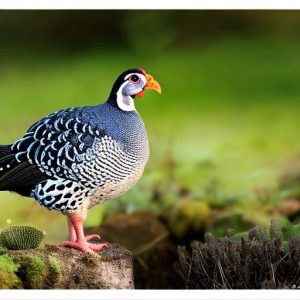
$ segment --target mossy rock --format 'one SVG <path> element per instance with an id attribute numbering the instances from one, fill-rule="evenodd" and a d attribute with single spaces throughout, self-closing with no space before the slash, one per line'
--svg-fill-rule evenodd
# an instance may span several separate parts
<path id="1" fill-rule="evenodd" d="M 11 226 L 4 229 L 0 232 L 0 245 L 10 250 L 25 250 L 37 248 L 40 244 L 44 237 L 44 233 L 40 230 L 30 226 Z"/>
<path id="2" fill-rule="evenodd" d="M 14 260 L 9 255 L 5 254 L 4 255 L 0 255 L 0 289 L 11 289 L 22 288 L 22 283 L 20 279 L 16 274 L 19 268 L 19 264 L 14 262 Z"/>
<path id="3" fill-rule="evenodd" d="M 0 284 L 0 288 L 13 288 L 40 289 L 49 286 L 56 288 L 61 282 L 63 278 L 61 263 L 59 259 L 54 255 L 50 255 L 42 251 L 29 250 L 24 251 L 19 251 L 15 252 L 9 251 L 9 254 L 0 256 L 0 281 L 4 284 Z M 3 270 L 6 270 L 5 276 L 2 276 Z M 19 281 L 22 286 L 16 286 Z M 6 268 L 9 262 L 10 268 Z M 10 271 L 7 276 L 7 269 Z"/>
<path id="4" fill-rule="evenodd" d="M 57 284 L 58 286 L 63 279 L 62 270 L 60 262 L 55 256 L 49 256 L 48 259 L 48 270 L 50 274 L 51 272 L 51 277 L 53 278 L 55 282 L 54 283 L 54 288 Z"/>
<path id="5" fill-rule="evenodd" d="M 210 208 L 205 202 L 187 200 L 180 202 L 176 205 L 171 213 L 170 219 L 169 223 L 170 229 L 177 237 L 181 239 L 188 231 L 192 231 L 196 232 L 202 230 L 209 218 L 211 213 Z"/>
<path id="6" fill-rule="evenodd" d="M 19 275 L 22 279 L 25 285 L 24 287 L 27 288 L 33 288 L 35 289 L 42 288 L 44 283 L 46 280 L 48 271 L 48 267 L 44 259 L 38 255 L 34 255 L 30 254 L 32 255 L 24 255 L 21 257 L 16 258 L 15 260 L 20 267 L 19 274 Z"/>
<path id="7" fill-rule="evenodd" d="M 104 250 L 98 255 L 88 253 L 84 253 L 75 249 L 61 248 L 54 245 L 46 245 L 42 248 L 16 251 L 14 250 L 8 250 L 7 254 L 0 256 L 1 257 L 5 256 L 5 260 L 1 263 L 0 259 L 0 285 L 3 281 L 2 288 L 46 289 L 82 289 L 133 288 L 133 273 L 132 256 L 130 252 L 123 248 L 114 245 L 108 250 Z M 4 269 L 4 277 L 1 276 Z"/>
<path id="8" fill-rule="evenodd" d="M 31 250 L 17 251 L 8 251 L 10 260 L 18 267 L 13 269 L 15 273 L 21 281 L 24 289 L 42 289 L 48 287 L 54 288 L 58 288 L 63 279 L 62 264 L 61 260 L 54 254 L 48 254 L 45 249 L 40 249 L 36 250 L 32 249 Z M 0 262 L 0 269 L 2 269 L 2 266 Z"/>

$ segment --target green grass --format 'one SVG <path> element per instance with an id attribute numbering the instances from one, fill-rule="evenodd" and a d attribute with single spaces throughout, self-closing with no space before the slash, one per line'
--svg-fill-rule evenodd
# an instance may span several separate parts
<path id="1" fill-rule="evenodd" d="M 3 62 L 0 71 L 0 97 L 1 101 L 0 144 L 9 143 L 22 136 L 31 123 L 49 113 L 66 107 L 96 104 L 105 101 L 115 77 L 124 69 L 136 66 L 143 67 L 161 83 L 163 91 L 162 96 L 148 91 L 143 98 L 136 101 L 136 105 L 146 124 L 151 145 L 151 157 L 144 176 L 139 184 L 131 191 L 119 200 L 104 204 L 105 209 L 116 209 L 120 207 L 129 210 L 140 208 L 159 209 L 160 205 L 151 203 L 151 187 L 161 184 L 166 189 L 165 200 L 176 197 L 174 193 L 174 186 L 188 186 L 197 194 L 201 195 L 214 184 L 217 195 L 223 199 L 235 197 L 250 197 L 256 188 L 276 189 L 279 177 L 285 168 L 298 162 L 300 157 L 300 141 L 299 137 L 300 121 L 299 115 L 300 105 L 300 61 L 299 57 L 300 43 L 293 41 L 228 39 L 190 49 L 176 49 L 145 57 L 124 51 L 99 52 L 95 51 L 62 57 L 56 56 L 12 57 Z M 0 228 L 7 218 L 13 219 L 13 225 L 22 224 L 34 225 L 45 229 L 53 239 L 62 239 L 66 232 L 64 217 L 46 210 L 16 195 L 1 193 L 2 211 L 0 218 Z M 168 160 L 175 160 L 176 166 L 171 175 L 166 167 Z M 92 218 L 97 220 L 98 209 L 100 221 L 104 212 L 99 208 L 95 208 Z"/>

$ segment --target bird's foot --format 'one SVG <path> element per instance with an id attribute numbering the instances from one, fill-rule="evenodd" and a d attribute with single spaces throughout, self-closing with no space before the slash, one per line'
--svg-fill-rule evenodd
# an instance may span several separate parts
<path id="1" fill-rule="evenodd" d="M 63 247 L 67 247 L 74 248 L 80 250 L 85 253 L 92 252 L 94 252 L 89 248 L 88 243 L 82 243 L 75 241 L 76 242 L 70 241 L 65 241 L 63 242 L 59 245 Z"/>
<path id="2" fill-rule="evenodd" d="M 95 252 L 99 252 L 104 248 L 108 249 L 110 247 L 108 243 L 101 243 L 93 242 L 92 240 L 96 239 L 101 240 L 100 236 L 96 234 L 92 234 L 85 237 L 85 238 L 88 243 L 88 247 Z"/>
<path id="3" fill-rule="evenodd" d="M 88 247 L 93 251 L 95 252 L 99 252 L 103 249 L 105 248 L 108 249 L 110 248 L 110 245 L 108 243 L 104 242 L 105 243 L 88 243 Z"/>
<path id="4" fill-rule="evenodd" d="M 109 248 L 109 244 L 107 243 L 97 243 L 81 242 L 75 241 L 77 242 L 67 241 L 63 241 L 60 246 L 64 247 L 68 247 L 73 248 L 80 250 L 85 253 L 92 253 L 99 252 L 104 248 L 108 249 Z"/>

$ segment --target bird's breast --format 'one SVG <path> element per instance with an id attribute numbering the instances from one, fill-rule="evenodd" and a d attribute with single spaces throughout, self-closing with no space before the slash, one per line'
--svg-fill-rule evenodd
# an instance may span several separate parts
<path id="1" fill-rule="evenodd" d="M 89 207 L 106 200 L 116 198 L 130 189 L 139 179 L 143 173 L 144 169 L 149 157 L 149 147 L 147 133 L 143 122 L 137 112 L 128 112 L 124 113 L 117 111 L 113 108 L 109 108 L 109 114 L 110 118 L 106 118 L 106 122 L 102 124 L 105 134 L 99 139 L 95 139 L 93 145 L 84 158 L 82 158 L 78 164 L 74 165 L 74 169 L 79 179 L 89 190 L 88 197 Z"/>
<path id="2" fill-rule="evenodd" d="M 148 159 L 148 154 L 143 156 L 131 156 L 127 154 L 119 156 L 122 157 L 118 164 L 117 163 L 114 171 L 107 170 L 107 176 L 106 181 L 100 174 L 100 184 L 96 187 L 90 191 L 88 199 L 88 206 L 89 208 L 104 201 L 116 198 L 120 196 L 126 192 L 135 185 L 142 175 L 146 164 Z"/>
<path id="3" fill-rule="evenodd" d="M 135 185 L 135 184 L 140 178 L 142 176 L 143 170 L 139 170 L 134 172 L 129 176 L 118 182 L 108 182 L 106 183 L 102 186 L 96 188 L 91 191 L 87 199 L 88 204 L 88 208 L 90 208 L 94 206 L 107 200 L 115 199 L 116 198 L 120 196 L 126 192 Z"/>
<path id="4" fill-rule="evenodd" d="M 85 187 L 88 191 L 88 207 L 91 207 L 101 202 L 118 197 L 130 189 L 139 179 L 143 173 L 146 164 L 149 156 L 149 148 L 148 143 L 142 146 L 142 149 L 130 148 L 126 147 L 110 137 L 106 136 L 96 140 L 92 148 L 84 156 L 79 159 L 78 163 L 73 164 L 73 170 L 78 179 Z"/>

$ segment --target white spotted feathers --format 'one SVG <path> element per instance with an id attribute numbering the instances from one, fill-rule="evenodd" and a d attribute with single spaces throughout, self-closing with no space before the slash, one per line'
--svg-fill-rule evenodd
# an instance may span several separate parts
<path id="1" fill-rule="evenodd" d="M 31 126 L 23 137 L 12 145 L 0 146 L 0 190 L 13 191 L 25 196 L 33 197 L 42 205 L 50 209 L 59 210 L 65 213 L 71 213 L 86 207 L 90 207 L 103 201 L 117 197 L 133 186 L 141 176 L 149 156 L 149 148 L 147 135 L 143 121 L 135 110 L 134 101 L 136 97 L 142 97 L 145 89 L 152 89 L 160 93 L 161 89 L 159 84 L 152 77 L 139 67 L 123 72 L 116 80 L 107 101 L 101 105 L 68 108 L 54 113 L 43 118 Z"/>
<path id="2" fill-rule="evenodd" d="M 143 150 L 130 141 L 136 139 L 133 132 L 128 132 L 129 145 L 118 139 L 118 133 L 121 138 L 126 137 L 126 127 L 111 130 L 113 137 L 109 134 L 107 129 L 108 125 L 95 126 L 93 122 L 87 123 L 83 122 L 83 117 L 75 108 L 54 113 L 46 117 L 35 124 L 30 128 L 23 138 L 17 141 L 12 145 L 11 150 L 14 154 L 14 164 L 21 165 L 26 161 L 33 165 L 37 166 L 38 170 L 48 178 L 35 185 L 30 192 L 30 196 L 35 198 L 40 204 L 45 206 L 49 209 L 59 210 L 66 214 L 78 210 L 82 205 L 91 206 L 96 205 L 95 201 L 89 203 L 89 196 L 97 192 L 99 202 L 113 198 L 125 192 L 140 178 L 149 155 L 147 137 L 145 133 L 140 136 L 137 144 L 145 143 Z M 116 126 L 113 122 L 111 126 Z"/>

